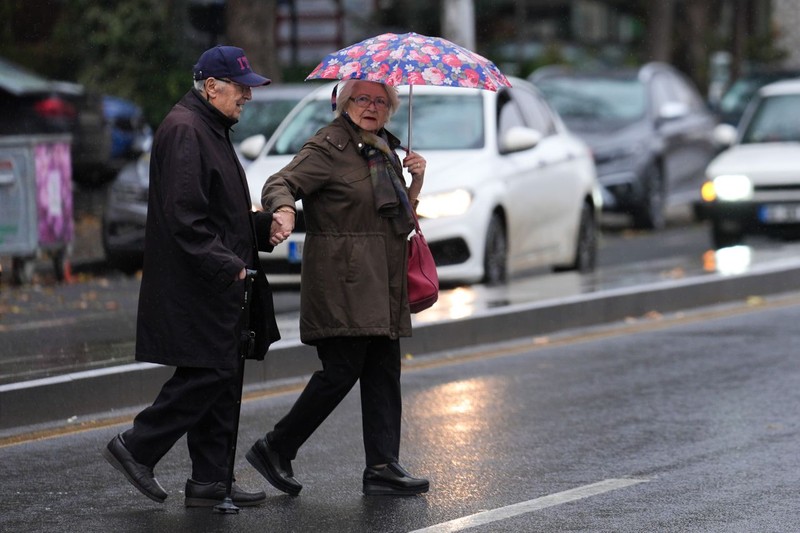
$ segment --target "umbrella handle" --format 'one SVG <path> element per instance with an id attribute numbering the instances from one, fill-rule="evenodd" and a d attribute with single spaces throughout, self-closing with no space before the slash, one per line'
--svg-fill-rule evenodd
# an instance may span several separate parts
<path id="1" fill-rule="evenodd" d="M 407 153 L 411 153 L 412 129 L 412 104 L 413 88 L 413 84 L 409 86 L 409 90 L 408 113 L 408 134 Z"/>

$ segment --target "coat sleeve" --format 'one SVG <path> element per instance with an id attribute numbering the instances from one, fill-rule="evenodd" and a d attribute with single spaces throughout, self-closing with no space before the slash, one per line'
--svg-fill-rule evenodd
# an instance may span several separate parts
<path id="1" fill-rule="evenodd" d="M 224 245 L 219 235 L 211 230 L 208 223 L 211 182 L 216 178 L 211 174 L 216 171 L 205 167 L 203 155 L 200 148 L 201 142 L 197 131 L 189 125 L 177 124 L 171 135 L 165 136 L 167 140 L 159 155 L 162 159 L 160 185 L 161 205 L 165 206 L 163 219 L 168 226 L 169 233 L 194 269 L 220 291 L 233 283 L 241 269 L 245 267 L 244 261 Z"/>
<path id="2" fill-rule="evenodd" d="M 333 146 L 323 130 L 306 143 L 289 164 L 275 174 L 268 178 L 262 189 L 262 205 L 266 211 L 273 211 L 282 205 L 293 205 L 296 200 L 302 199 L 320 189 L 331 179 L 332 158 L 329 151 Z M 340 142 L 334 149 L 344 150 L 344 145 Z"/>

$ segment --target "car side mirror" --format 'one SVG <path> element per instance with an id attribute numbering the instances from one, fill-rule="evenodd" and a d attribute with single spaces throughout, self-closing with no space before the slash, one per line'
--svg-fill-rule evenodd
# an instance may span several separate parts
<path id="1" fill-rule="evenodd" d="M 684 117 L 689 114 L 689 108 L 687 104 L 680 102 L 667 102 L 659 108 L 658 118 L 662 121 L 669 121 Z"/>
<path id="2" fill-rule="evenodd" d="M 502 136 L 500 143 L 500 152 L 506 153 L 526 150 L 535 147 L 542 140 L 543 136 L 539 131 L 526 127 L 516 126 L 506 131 Z"/>
<path id="3" fill-rule="evenodd" d="M 239 148 L 240 152 L 244 158 L 251 161 L 255 160 L 261 152 L 266 144 L 267 138 L 262 134 L 258 134 L 246 138 L 240 143 Z"/>
<path id="4" fill-rule="evenodd" d="M 735 142 L 738 134 L 736 127 L 725 123 L 717 125 L 714 129 L 712 134 L 714 143 L 719 147 L 727 148 Z"/>

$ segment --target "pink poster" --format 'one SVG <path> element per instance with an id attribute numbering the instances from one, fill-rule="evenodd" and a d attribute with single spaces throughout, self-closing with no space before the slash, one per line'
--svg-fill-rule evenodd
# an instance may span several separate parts
<path id="1" fill-rule="evenodd" d="M 72 184 L 70 146 L 68 142 L 38 143 L 34 148 L 35 159 L 37 194 L 38 232 L 39 244 L 44 246 L 71 243 L 74 234 Z"/>

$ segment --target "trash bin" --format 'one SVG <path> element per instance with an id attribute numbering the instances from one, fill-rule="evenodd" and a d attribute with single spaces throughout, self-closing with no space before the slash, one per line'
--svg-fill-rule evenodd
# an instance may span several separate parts
<path id="1" fill-rule="evenodd" d="M 12 280 L 17 284 L 29 283 L 32 279 L 36 260 L 46 253 L 52 258 L 57 280 L 62 281 L 69 275 L 68 258 L 74 236 L 71 150 L 71 135 L 22 135 L 18 136 L 0 136 L 0 255 L 12 257 Z"/>

